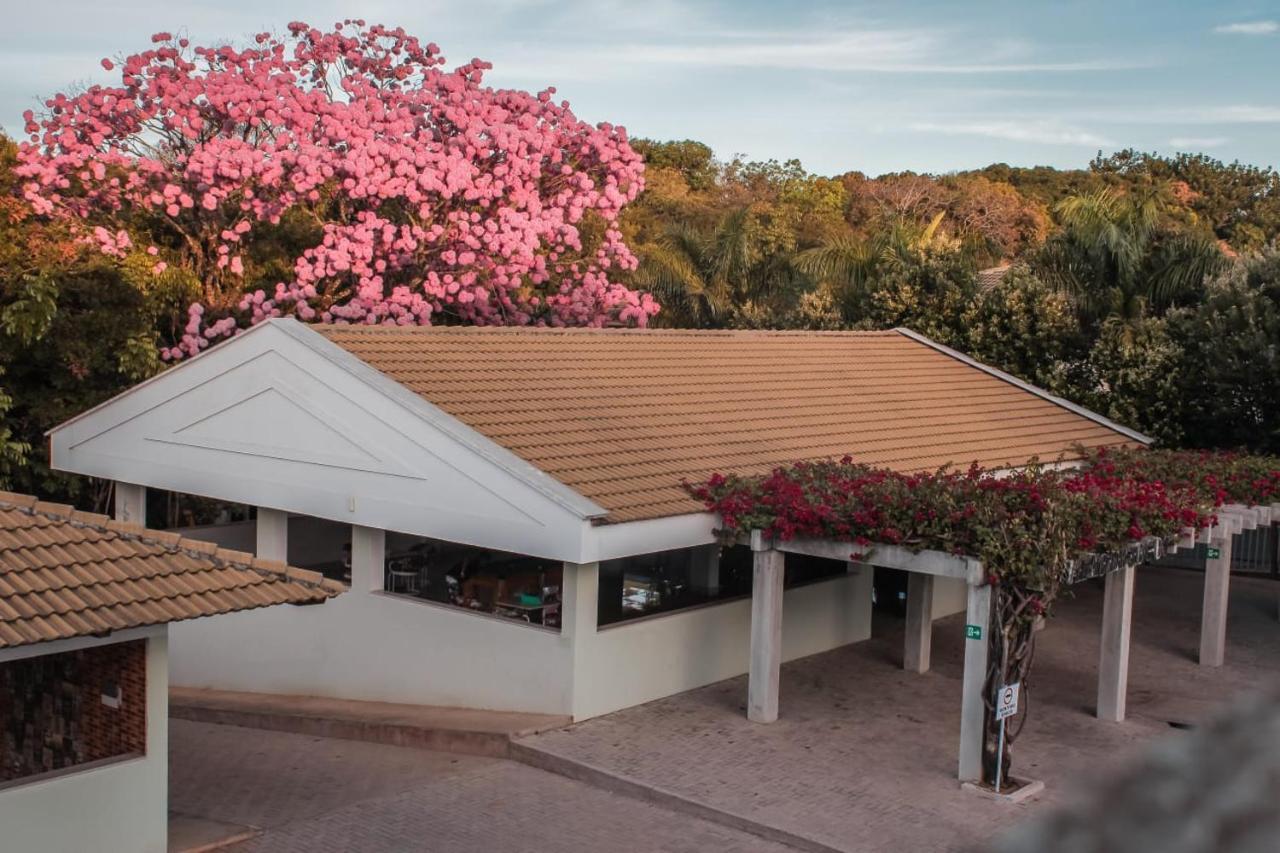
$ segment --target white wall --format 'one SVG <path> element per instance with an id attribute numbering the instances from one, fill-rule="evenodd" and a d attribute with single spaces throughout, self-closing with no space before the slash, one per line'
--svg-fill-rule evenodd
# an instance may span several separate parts
<path id="1" fill-rule="evenodd" d="M 246 611 L 173 624 L 170 629 L 172 682 L 179 686 L 445 706 L 569 714 L 572 663 L 568 639 L 552 631 L 509 620 L 390 594 L 351 590 L 321 605 L 273 607 L 262 611 Z"/>
<path id="2" fill-rule="evenodd" d="M 937 620 L 956 613 L 964 612 L 967 608 L 967 584 L 963 579 L 935 576 L 933 587 L 933 599 L 931 611 L 932 620 Z"/>
<path id="3" fill-rule="evenodd" d="M 246 611 L 171 625 L 171 680 L 179 686 L 444 706 L 570 714 L 571 660 L 569 641 L 556 633 L 507 619 L 398 596 L 351 590 L 321 605 L 276 607 L 265 611 Z M 351 541 L 351 526 L 304 516 L 289 517 L 289 562 L 298 566 L 341 558 L 341 544 Z M 252 552 L 255 539 L 254 521 L 181 529 L 176 533 Z M 388 534 L 388 550 L 412 543 L 413 538 Z"/>
<path id="4" fill-rule="evenodd" d="M 160 628 L 147 641 L 147 744 L 145 757 L 113 763 L 82 771 L 71 770 L 43 781 L 0 790 L 0 850 L 16 853 L 84 853 L 164 853 L 167 848 L 167 789 L 168 739 L 166 648 L 164 631 Z"/>
<path id="5" fill-rule="evenodd" d="M 747 598 L 609 626 L 580 638 L 573 713 L 576 720 L 596 716 L 743 674 L 748 670 L 751 600 Z M 871 572 L 862 572 L 785 590 L 782 631 L 784 662 L 870 638 L 871 624 Z"/>

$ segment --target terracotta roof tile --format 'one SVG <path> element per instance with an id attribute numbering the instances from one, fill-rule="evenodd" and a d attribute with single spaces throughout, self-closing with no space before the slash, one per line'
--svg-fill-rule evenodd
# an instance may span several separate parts
<path id="1" fill-rule="evenodd" d="M 313 572 L 256 560 L 252 555 L 218 548 L 174 534 L 148 530 L 22 495 L 0 492 L 0 648 L 55 640 L 283 603 L 320 603 L 346 588 Z"/>
<path id="2" fill-rule="evenodd" d="M 405 327 L 320 325 L 310 328 L 470 427 L 604 508 L 611 523 L 701 511 L 702 505 L 685 494 L 680 480 L 699 481 L 714 473 L 760 473 L 791 462 L 852 455 L 857 460 L 906 471 L 976 463 L 998 468 L 1074 457 L 1074 447 L 1136 444 L 1130 436 L 898 331 L 845 333 Z"/>

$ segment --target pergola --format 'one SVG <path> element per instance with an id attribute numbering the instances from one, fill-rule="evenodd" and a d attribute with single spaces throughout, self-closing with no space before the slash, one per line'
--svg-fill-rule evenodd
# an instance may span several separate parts
<path id="1" fill-rule="evenodd" d="M 770 723 L 778 718 L 784 555 L 788 553 L 849 562 L 852 572 L 875 566 L 909 572 L 903 668 L 921 674 L 929 669 L 932 625 L 929 610 L 935 576 L 960 579 L 967 584 L 966 625 L 980 627 L 977 637 L 967 633 L 964 658 L 958 776 L 963 783 L 981 781 L 985 712 L 984 690 L 988 661 L 988 639 L 984 633 L 991 626 L 992 590 L 980 559 L 933 550 L 914 551 L 897 545 L 875 544 L 860 547 L 868 555 L 862 564 L 850 562 L 853 545 L 846 541 L 813 538 L 769 539 L 759 530 L 752 530 L 748 540 L 754 556 L 747 716 L 753 722 Z M 1221 666 L 1224 660 L 1232 539 L 1237 533 L 1280 522 L 1280 504 L 1250 507 L 1236 504 L 1219 507 L 1216 524 L 1199 530 L 1187 528 L 1174 544 L 1150 536 L 1119 551 L 1079 556 L 1064 581 L 1072 583 L 1105 576 L 1096 715 L 1099 719 L 1118 722 L 1125 719 L 1135 569 L 1140 565 L 1182 548 L 1205 544 L 1211 548 L 1205 571 L 1199 657 L 1202 666 Z"/>

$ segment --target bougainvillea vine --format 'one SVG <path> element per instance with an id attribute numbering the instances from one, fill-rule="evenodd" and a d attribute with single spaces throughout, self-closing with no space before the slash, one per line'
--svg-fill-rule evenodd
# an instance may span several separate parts
<path id="1" fill-rule="evenodd" d="M 986 696 L 989 710 L 999 685 L 1025 680 L 1030 671 L 1036 630 L 1062 593 L 1073 568 L 1090 555 L 1124 550 L 1137 542 L 1173 542 L 1189 528 L 1200 529 L 1217 521 L 1215 514 L 1224 504 L 1267 505 L 1280 501 L 1280 459 L 1234 453 L 1133 450 L 1082 450 L 1080 466 L 1070 469 L 1033 464 L 1017 471 L 955 470 L 903 473 L 844 460 L 798 463 L 761 476 L 714 476 L 689 490 L 722 518 L 722 534 L 731 541 L 755 529 L 776 540 L 810 537 L 850 542 L 850 558 L 874 561 L 874 547 L 881 543 L 968 556 L 980 560 L 993 593 Z M 995 778 L 998 727 L 989 713 L 983 774 L 989 783 Z M 1007 779 L 1012 750 L 1006 747 L 1002 777 Z"/>

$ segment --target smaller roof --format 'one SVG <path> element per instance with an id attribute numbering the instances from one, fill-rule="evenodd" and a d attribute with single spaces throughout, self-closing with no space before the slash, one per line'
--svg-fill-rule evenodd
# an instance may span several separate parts
<path id="1" fill-rule="evenodd" d="M 77 511 L 69 506 L 41 502 L 32 496 L 0 492 L 0 649 L 121 630 L 284 603 L 299 604 L 321 603 L 345 590 L 345 586 L 315 573 L 168 533 L 119 522 L 102 515 Z"/>
<path id="2" fill-rule="evenodd" d="M 1008 263 L 978 271 L 976 278 L 979 292 L 985 293 L 1000 285 L 1005 280 L 1013 265 Z"/>

